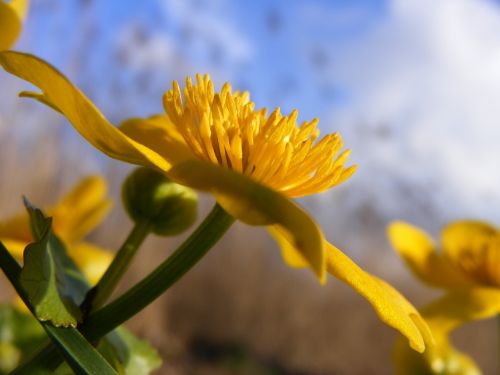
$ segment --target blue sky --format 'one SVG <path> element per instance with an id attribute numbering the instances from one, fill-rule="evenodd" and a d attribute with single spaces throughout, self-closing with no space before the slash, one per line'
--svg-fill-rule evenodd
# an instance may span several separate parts
<path id="1" fill-rule="evenodd" d="M 130 116 L 144 116 L 162 111 L 161 96 L 174 79 L 181 80 L 198 72 L 209 72 L 218 85 L 229 80 L 236 89 L 248 89 L 257 106 L 281 107 L 285 113 L 297 107 L 301 119 L 319 118 L 322 131 L 340 131 L 359 168 L 355 176 L 343 186 L 316 198 L 328 203 L 320 215 L 326 227 L 331 226 L 334 234 L 350 229 L 353 221 L 361 221 L 368 212 L 378 218 L 383 236 L 383 225 L 392 218 L 408 219 L 429 229 L 438 227 L 448 220 L 467 217 L 500 221 L 500 179 L 497 172 L 500 135 L 500 107 L 497 103 L 500 91 L 500 9 L 497 2 L 490 0 L 386 0 L 330 1 L 130 0 L 34 0 L 23 36 L 16 48 L 38 54 L 55 65 L 79 85 L 114 122 Z M 35 136 L 29 122 L 20 117 L 15 132 Z M 81 142 L 71 128 L 65 126 L 64 135 L 76 143 Z M 37 107 L 40 118 L 62 120 Z M 2 75 L 0 81 L 19 87 L 19 83 Z"/>
<path id="2" fill-rule="evenodd" d="M 137 1 L 45 1 L 34 2 L 26 34 L 31 38 L 30 49 L 62 68 L 66 64 L 87 63 L 82 69 L 98 77 L 100 82 L 93 82 L 93 87 L 109 84 L 98 74 L 99 66 L 108 68 L 116 62 L 117 46 L 127 29 L 134 28 L 146 38 L 161 39 L 184 61 L 189 61 L 189 69 L 170 69 L 175 62 L 165 60 L 161 74 L 161 83 L 156 90 L 160 93 L 173 78 L 182 79 L 186 73 L 204 72 L 213 73 L 220 82 L 230 80 L 236 88 L 250 90 L 255 101 L 262 106 L 281 106 L 287 111 L 298 107 L 304 119 L 319 116 L 329 107 L 342 104 L 347 90 L 330 82 L 322 82 L 320 74 L 335 57 L 334 45 L 347 43 L 350 38 L 369 31 L 383 15 L 386 5 L 385 1 L 251 1 L 159 1 L 155 0 Z M 111 73 L 124 76 L 131 72 L 122 71 Z M 152 54 L 150 50 L 139 50 L 138 54 Z"/>

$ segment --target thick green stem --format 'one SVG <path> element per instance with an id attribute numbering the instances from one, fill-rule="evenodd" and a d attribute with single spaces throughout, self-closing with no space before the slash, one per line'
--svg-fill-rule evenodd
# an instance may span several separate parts
<path id="1" fill-rule="evenodd" d="M 121 296 L 106 306 L 90 314 L 80 329 L 83 335 L 90 341 L 95 341 L 125 322 L 155 300 L 197 263 L 223 235 L 234 222 L 234 218 L 224 211 L 221 207 L 216 204 L 210 213 L 197 229 L 172 255 L 145 278 Z M 57 368 L 62 359 L 58 354 L 54 345 L 50 344 L 42 349 L 29 361 L 17 368 L 11 375 L 18 374 L 31 374 L 31 370 L 34 363 L 43 363 L 45 367 Z"/>
<path id="2" fill-rule="evenodd" d="M 97 284 L 88 292 L 82 305 L 82 310 L 87 314 L 98 309 L 104 305 L 115 289 L 120 280 L 129 267 L 130 264 L 137 251 L 149 233 L 151 227 L 148 221 L 137 222 L 128 237 L 118 251 L 112 262 Z"/>

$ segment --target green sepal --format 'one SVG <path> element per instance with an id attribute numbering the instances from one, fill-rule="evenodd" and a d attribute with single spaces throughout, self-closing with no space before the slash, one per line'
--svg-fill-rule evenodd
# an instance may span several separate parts
<path id="1" fill-rule="evenodd" d="M 51 229 L 52 219 L 44 216 L 41 210 L 34 208 L 25 198 L 25 205 L 30 216 L 33 235 L 35 242 L 27 246 L 24 252 L 24 264 L 20 277 L 20 283 L 26 292 L 38 319 L 45 321 L 49 321 L 56 326 L 75 327 L 81 321 L 82 315 L 78 306 L 83 299 L 88 288 L 88 284 L 66 252 L 64 245 L 53 233 Z"/>

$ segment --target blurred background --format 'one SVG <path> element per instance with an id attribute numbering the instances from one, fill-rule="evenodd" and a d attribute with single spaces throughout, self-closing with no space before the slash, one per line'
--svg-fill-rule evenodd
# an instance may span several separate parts
<path id="1" fill-rule="evenodd" d="M 392 219 L 408 220 L 436 235 L 447 221 L 460 218 L 476 218 L 500 224 L 500 180 L 498 172 L 500 125 L 500 2 L 489 0 L 328 0 L 320 1 L 140 0 L 32 0 L 26 25 L 16 50 L 31 52 L 51 62 L 75 82 L 113 122 L 162 112 L 161 96 L 174 79 L 183 81 L 188 74 L 209 73 L 218 86 L 228 80 L 236 90 L 248 90 L 259 108 L 280 106 L 285 113 L 299 108 L 299 121 L 319 116 L 322 133 L 340 131 L 359 169 L 352 179 L 331 191 L 299 201 L 317 218 L 329 239 L 366 269 L 390 281 L 418 307 L 440 295 L 416 282 L 390 248 L 384 230 Z M 321 288 L 310 272 L 293 270 L 284 265 L 275 244 L 262 229 L 237 224 L 207 257 L 167 294 L 130 322 L 130 327 L 158 347 L 165 361 L 160 374 L 391 374 L 391 349 L 398 334 L 381 323 L 363 299 L 333 278 Z M 83 176 L 99 173 L 107 178 L 116 206 L 102 227 L 91 235 L 95 243 L 116 250 L 132 226 L 119 203 L 120 184 L 132 167 L 105 157 L 82 140 L 61 116 L 34 102 L 15 96 L 27 85 L 1 71 L 0 76 L 0 219 L 22 211 L 21 194 L 41 206 L 53 203 Z M 453 336 L 458 347 L 471 353 L 487 374 L 495 372 L 498 344 L 493 321 L 469 324 Z M 180 241 L 151 237 L 132 268 L 125 283 L 136 282 L 170 253 Z M 207 213 L 212 203 L 207 195 L 200 204 L 200 219 Z M 7 298 L 10 288 L 3 282 L 2 295 Z"/>

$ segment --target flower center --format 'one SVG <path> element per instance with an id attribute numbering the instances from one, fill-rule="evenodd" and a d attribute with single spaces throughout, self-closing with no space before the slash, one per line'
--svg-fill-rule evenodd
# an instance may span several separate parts
<path id="1" fill-rule="evenodd" d="M 246 175 L 290 197 L 298 197 L 324 191 L 344 181 L 354 173 L 356 166 L 344 167 L 349 154 L 349 149 L 338 154 L 343 145 L 339 133 L 328 134 L 318 141 L 319 131 L 316 127 L 318 123 L 317 119 L 297 125 L 298 112 L 294 110 L 289 116 L 282 116 L 279 107 L 268 116 L 266 109 L 255 110 L 255 104 L 249 100 L 249 93 L 232 92 L 230 84 L 226 83 L 220 93 L 215 93 L 212 82 L 208 76 L 197 75 L 195 85 L 188 76 L 182 96 L 178 83 L 174 81 L 173 88 L 165 93 L 164 100 L 165 110 L 187 144 L 198 157 Z"/>

